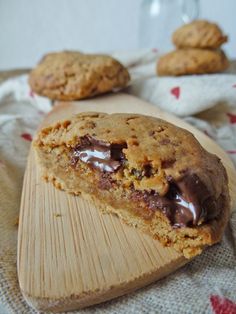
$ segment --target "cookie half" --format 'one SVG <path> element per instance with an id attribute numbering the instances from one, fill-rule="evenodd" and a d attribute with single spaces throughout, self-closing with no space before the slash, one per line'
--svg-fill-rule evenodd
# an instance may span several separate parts
<path id="1" fill-rule="evenodd" d="M 33 91 L 38 94 L 56 100 L 76 100 L 90 97 L 108 92 L 113 90 L 122 88 L 126 86 L 130 79 L 128 71 L 121 63 L 109 56 L 105 55 L 84 54 L 79 52 L 71 51 L 63 51 L 65 52 L 51 53 L 46 55 L 38 65 L 30 74 L 29 79 L 29 83 Z"/>
<path id="2" fill-rule="evenodd" d="M 197 74 L 208 74 L 221 72 L 227 69 L 229 65 L 229 61 L 223 51 L 219 50 L 195 49 L 179 49 L 161 56 L 157 64 L 157 74 L 161 76 L 175 76 Z"/>
<path id="3" fill-rule="evenodd" d="M 54 183 L 57 188 L 98 201 L 103 211 L 115 213 L 128 224 L 142 229 L 161 241 L 166 246 L 171 246 L 189 258 L 200 253 L 205 246 L 214 244 L 220 240 L 229 217 L 229 196 L 227 176 L 224 168 L 218 157 L 209 153 L 204 149 L 190 132 L 159 119 L 142 115 L 126 114 L 82 113 L 71 118 L 42 129 L 34 142 L 35 149 L 46 179 Z"/>
<path id="4" fill-rule="evenodd" d="M 218 25 L 204 20 L 196 20 L 179 28 L 173 33 L 172 40 L 174 45 L 179 48 L 204 48 L 215 49 L 220 47 L 223 43 L 227 42 L 228 39 L 226 35 L 224 35 L 222 31 Z"/>

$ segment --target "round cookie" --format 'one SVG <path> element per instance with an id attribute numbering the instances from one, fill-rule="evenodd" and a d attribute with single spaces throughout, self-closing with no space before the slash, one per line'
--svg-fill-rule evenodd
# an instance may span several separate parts
<path id="1" fill-rule="evenodd" d="M 51 53 L 46 55 L 31 73 L 29 79 L 29 83 L 33 91 L 38 94 L 56 100 L 75 100 L 89 97 L 111 91 L 114 89 L 125 87 L 130 79 L 128 71 L 121 63 L 109 56 L 105 55 L 84 54 L 79 52 L 71 51 L 63 51 L 65 52 Z"/>
<path id="2" fill-rule="evenodd" d="M 205 150 L 191 133 L 187 131 L 158 118 L 135 114 L 112 114 L 89 112 L 77 114 L 66 120 L 58 122 L 41 130 L 34 142 L 37 158 L 43 169 L 45 179 L 52 182 L 56 187 L 71 193 L 94 200 L 101 205 L 102 210 L 116 214 L 126 222 L 147 232 L 167 246 L 172 246 L 189 258 L 200 253 L 205 246 L 214 244 L 220 240 L 229 217 L 229 195 L 227 174 L 219 158 Z"/>
<path id="3" fill-rule="evenodd" d="M 158 61 L 157 66 L 157 71 L 158 75 L 163 76 L 175 76 L 197 74 L 207 74 L 221 72 L 227 68 L 229 64 L 228 60 L 223 51 L 219 50 L 213 51 L 215 50 L 197 49 L 181 49 L 166 54 L 161 57 Z"/>
<path id="4" fill-rule="evenodd" d="M 227 42 L 227 36 L 224 35 L 222 31 L 217 24 L 211 23 L 207 21 L 203 20 L 196 20 L 179 28 L 173 33 L 172 40 L 174 44 L 177 48 L 207 48 L 214 49 L 218 48 L 225 42 Z"/>

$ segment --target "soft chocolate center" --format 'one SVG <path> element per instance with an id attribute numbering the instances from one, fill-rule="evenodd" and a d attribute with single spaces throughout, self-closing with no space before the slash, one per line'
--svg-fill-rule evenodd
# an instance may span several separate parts
<path id="1" fill-rule="evenodd" d="M 195 226 L 199 224 L 216 218 L 219 214 L 223 204 L 222 205 L 223 200 L 222 196 L 216 201 L 204 184 L 196 174 L 187 174 L 182 179 L 177 182 L 171 181 L 169 184 L 169 188 L 168 192 L 165 196 L 161 196 L 153 191 L 151 192 L 137 192 L 142 194 L 141 198 L 142 198 L 151 210 L 161 210 L 168 218 L 173 226 L 177 227 L 188 226 Z"/>
<path id="2" fill-rule="evenodd" d="M 72 155 L 72 164 L 76 164 L 78 160 L 88 164 L 93 168 L 97 169 L 104 172 L 115 172 L 122 164 L 125 158 L 125 157 L 122 151 L 124 148 L 128 148 L 126 143 L 111 143 L 113 144 L 102 142 L 104 141 L 99 141 L 87 135 L 81 139 L 81 143 L 76 146 L 73 150 Z"/>
<path id="3" fill-rule="evenodd" d="M 223 197 L 221 196 L 218 200 L 212 195 L 205 185 L 196 174 L 186 174 L 180 181 L 169 180 L 169 188 L 168 192 L 165 196 L 161 196 L 153 190 L 152 192 L 132 190 L 131 199 L 138 202 L 142 201 L 146 203 L 149 209 L 154 210 L 160 210 L 166 215 L 170 222 L 174 227 L 191 226 L 195 226 L 201 223 L 213 219 L 218 216 L 223 205 Z M 112 143 L 112 144 L 97 140 L 87 134 L 86 136 L 80 138 L 80 144 L 73 148 L 71 161 L 72 165 L 76 165 L 79 160 L 89 165 L 89 166 L 102 172 L 110 174 L 118 170 L 124 162 L 125 158 L 123 151 L 123 149 L 128 147 L 126 143 Z"/>

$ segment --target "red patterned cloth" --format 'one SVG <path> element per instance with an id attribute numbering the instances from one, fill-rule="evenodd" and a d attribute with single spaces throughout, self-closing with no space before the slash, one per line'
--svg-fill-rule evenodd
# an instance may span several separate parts
<path id="1" fill-rule="evenodd" d="M 212 308 L 215 314 L 236 314 L 236 303 L 234 303 L 228 299 L 226 298 L 215 295 L 212 295 L 210 298 Z"/>

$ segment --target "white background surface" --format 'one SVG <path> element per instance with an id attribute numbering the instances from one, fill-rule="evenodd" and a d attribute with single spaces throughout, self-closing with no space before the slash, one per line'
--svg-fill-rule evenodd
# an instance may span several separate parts
<path id="1" fill-rule="evenodd" d="M 52 50 L 73 49 L 78 49 L 89 52 L 134 49 L 138 48 L 138 26 L 141 0 L 25 0 L 0 0 L 0 69 L 4 69 L 33 66 L 41 57 L 45 53 Z M 230 37 L 230 43 L 225 46 L 226 51 L 230 57 L 236 57 L 236 0 L 200 0 L 201 10 L 200 17 L 209 19 L 218 22 Z"/>

